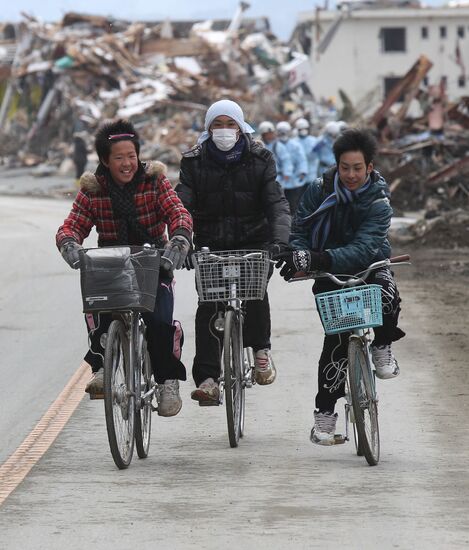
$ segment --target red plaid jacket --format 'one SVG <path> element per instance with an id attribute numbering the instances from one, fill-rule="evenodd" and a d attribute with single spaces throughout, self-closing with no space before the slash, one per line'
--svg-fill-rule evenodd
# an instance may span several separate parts
<path id="1" fill-rule="evenodd" d="M 165 233 L 167 227 L 170 238 L 177 234 L 184 235 L 190 242 L 192 233 L 192 218 L 178 197 L 164 173 L 166 167 L 159 161 L 146 166 L 146 176 L 138 183 L 135 196 L 135 203 L 138 220 L 151 236 L 164 242 L 168 239 Z M 65 239 L 73 238 L 81 245 L 95 225 L 100 243 L 117 240 L 118 228 L 113 213 L 110 195 L 104 178 L 98 178 L 90 172 L 84 174 L 80 180 L 81 188 L 75 199 L 70 213 L 56 234 L 56 243 L 59 249 Z"/>

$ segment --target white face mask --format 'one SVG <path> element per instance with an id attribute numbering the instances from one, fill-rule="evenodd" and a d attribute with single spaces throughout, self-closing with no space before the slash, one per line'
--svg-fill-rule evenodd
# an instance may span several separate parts
<path id="1" fill-rule="evenodd" d="M 212 132 L 212 139 L 218 149 L 222 151 L 228 151 L 232 149 L 236 143 L 238 138 L 236 129 L 214 129 Z"/>
<path id="2" fill-rule="evenodd" d="M 299 131 L 298 129 L 298 134 L 303 137 L 303 136 L 307 136 L 308 134 L 308 129 L 300 129 Z"/>

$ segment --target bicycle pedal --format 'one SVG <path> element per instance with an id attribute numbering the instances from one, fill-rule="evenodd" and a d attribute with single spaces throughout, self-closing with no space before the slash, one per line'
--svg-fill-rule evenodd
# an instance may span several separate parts
<path id="1" fill-rule="evenodd" d="M 90 400 L 103 400 L 104 398 L 104 394 L 102 393 L 97 394 L 99 393 L 93 394 L 91 393 L 89 394 Z"/>
<path id="2" fill-rule="evenodd" d="M 208 401 L 199 401 L 199 406 L 204 407 L 219 406 L 221 402 L 217 401 L 212 401 L 206 400 Z"/>

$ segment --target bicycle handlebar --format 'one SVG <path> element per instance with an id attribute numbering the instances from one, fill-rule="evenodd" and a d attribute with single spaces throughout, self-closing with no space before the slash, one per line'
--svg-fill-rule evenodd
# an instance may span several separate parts
<path id="1" fill-rule="evenodd" d="M 373 270 L 374 270 L 391 265 L 399 265 L 410 264 L 410 255 L 404 254 L 372 263 L 368 268 L 354 275 L 342 274 L 335 275 L 330 273 L 317 271 L 308 273 L 300 272 L 292 278 L 288 280 L 288 283 L 319 278 L 328 278 L 337 285 L 342 287 L 349 286 L 354 286 L 364 282 Z M 347 277 L 347 279 L 340 279 L 337 277 Z"/>

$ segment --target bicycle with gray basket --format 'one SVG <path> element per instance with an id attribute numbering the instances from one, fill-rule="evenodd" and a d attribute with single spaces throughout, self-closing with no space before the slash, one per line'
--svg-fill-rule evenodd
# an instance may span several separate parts
<path id="1" fill-rule="evenodd" d="M 127 468 L 132 460 L 135 445 L 139 458 L 146 458 L 149 452 L 151 433 L 151 414 L 154 409 L 152 403 L 155 387 L 147 345 L 145 324 L 142 317 L 142 312 L 153 311 L 158 287 L 160 254 L 157 249 L 145 246 L 125 246 L 83 249 L 80 259 L 81 285 L 84 314 L 97 314 L 99 320 L 102 313 L 112 313 L 112 320 L 102 342 L 104 349 L 104 404 L 108 439 L 113 460 L 119 469 Z"/>
<path id="2" fill-rule="evenodd" d="M 353 426 L 354 438 L 357 454 L 365 457 L 369 465 L 378 465 L 380 454 L 380 442 L 378 416 L 378 399 L 370 348 L 371 340 L 371 328 L 382 325 L 382 307 L 381 286 L 374 284 L 366 284 L 366 280 L 372 271 L 380 268 L 405 264 L 409 264 L 410 256 L 402 255 L 372 263 L 366 270 L 353 275 L 335 275 L 325 272 L 313 272 L 307 275 L 299 274 L 290 280 L 290 282 L 320 278 L 328 278 L 340 287 L 340 289 L 316 294 L 315 298 L 318 311 L 326 334 L 348 333 L 348 373 L 345 410 L 345 435 L 336 434 L 334 440 L 336 445 L 349 440 L 349 421 Z"/>
<path id="3" fill-rule="evenodd" d="M 245 410 L 245 389 L 255 385 L 253 352 L 251 348 L 244 348 L 243 329 L 244 316 L 243 303 L 249 300 L 262 300 L 266 292 L 270 262 L 268 253 L 263 250 L 210 251 L 206 248 L 192 255 L 195 269 L 197 291 L 201 302 L 224 302 L 224 308 L 215 322 L 215 328 L 223 337 L 221 372 L 218 382 L 220 391 L 219 404 L 225 401 L 229 442 L 231 447 L 236 447 L 244 432 Z"/>

